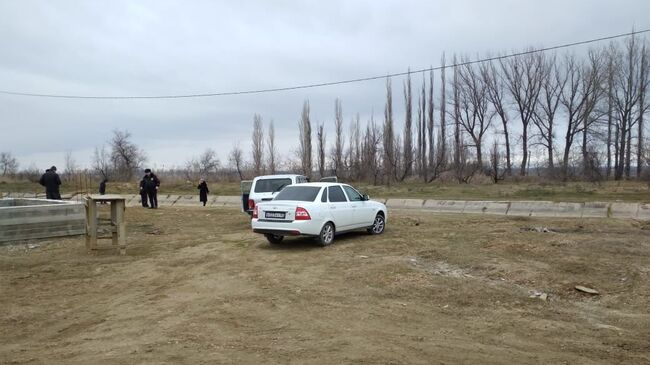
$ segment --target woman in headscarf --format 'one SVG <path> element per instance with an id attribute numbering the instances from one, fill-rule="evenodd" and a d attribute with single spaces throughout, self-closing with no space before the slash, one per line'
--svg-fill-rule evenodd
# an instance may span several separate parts
<path id="1" fill-rule="evenodd" d="M 199 194 L 200 200 L 203 204 L 203 206 L 206 206 L 207 200 L 207 198 L 209 191 L 207 184 L 203 178 L 201 178 L 198 186 L 197 189 L 199 189 Z"/>

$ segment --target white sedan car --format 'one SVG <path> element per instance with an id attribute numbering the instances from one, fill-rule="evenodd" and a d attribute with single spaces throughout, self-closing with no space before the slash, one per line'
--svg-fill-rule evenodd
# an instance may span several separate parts
<path id="1" fill-rule="evenodd" d="M 387 210 L 384 204 L 374 201 L 370 201 L 368 196 L 360 194 L 357 190 L 349 185 L 338 183 L 306 183 L 302 184 L 286 186 L 272 201 L 262 202 L 254 207 L 251 223 L 253 231 L 265 235 L 269 242 L 273 244 L 280 243 L 285 236 L 295 236 L 302 235 L 315 237 L 320 245 L 325 246 L 331 244 L 335 234 L 358 229 L 365 229 L 372 234 L 382 234 L 385 228 L 387 216 Z"/>

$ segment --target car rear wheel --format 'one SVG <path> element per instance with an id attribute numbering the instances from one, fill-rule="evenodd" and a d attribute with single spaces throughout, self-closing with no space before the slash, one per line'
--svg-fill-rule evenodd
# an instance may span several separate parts
<path id="1" fill-rule="evenodd" d="M 265 234 L 266 239 L 272 244 L 278 244 L 282 242 L 284 237 L 285 236 L 270 234 Z"/>
<path id="2" fill-rule="evenodd" d="M 316 239 L 319 245 L 322 246 L 326 246 L 331 244 L 334 238 L 334 236 L 335 230 L 333 224 L 331 222 L 327 222 L 322 228 L 320 233 L 318 237 Z"/>
<path id="3" fill-rule="evenodd" d="M 367 232 L 374 235 L 382 234 L 385 228 L 385 219 L 383 215 L 381 214 L 377 214 L 374 221 L 372 226 L 367 229 Z"/>

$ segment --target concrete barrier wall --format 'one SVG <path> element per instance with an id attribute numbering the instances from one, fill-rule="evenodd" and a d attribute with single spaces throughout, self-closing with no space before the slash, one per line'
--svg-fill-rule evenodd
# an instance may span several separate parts
<path id="1" fill-rule="evenodd" d="M 425 202 L 421 199 L 388 199 L 385 203 L 387 207 L 398 208 L 411 208 L 409 209 L 418 208 L 422 208 Z"/>
<path id="2" fill-rule="evenodd" d="M 467 202 L 466 201 L 446 200 L 426 200 L 423 206 L 424 209 L 440 213 L 462 213 Z"/>
<path id="3" fill-rule="evenodd" d="M 85 234 L 85 207 L 82 203 L 63 201 L 20 199 L 15 199 L 13 206 L 6 206 L 0 207 L 0 242 L 8 241 L 76 235 Z"/>

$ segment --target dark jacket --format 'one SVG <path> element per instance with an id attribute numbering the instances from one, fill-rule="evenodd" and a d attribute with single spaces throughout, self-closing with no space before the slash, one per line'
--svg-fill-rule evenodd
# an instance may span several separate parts
<path id="1" fill-rule="evenodd" d="M 59 191 L 59 186 L 61 185 L 61 181 L 57 173 L 53 171 L 49 170 L 40 177 L 39 183 L 46 188 L 46 191 L 51 191 L 55 192 Z"/>
<path id="2" fill-rule="evenodd" d="M 152 191 L 156 189 L 156 187 L 160 187 L 160 182 L 156 175 L 150 172 L 149 176 L 145 175 L 142 180 L 141 184 L 142 184 L 145 190 Z"/>
<path id="3" fill-rule="evenodd" d="M 106 180 L 103 180 L 99 185 L 99 193 L 103 195 L 106 191 Z"/>
<path id="4" fill-rule="evenodd" d="M 209 192 L 209 190 L 206 182 L 204 181 L 197 186 L 197 189 L 199 189 L 200 197 L 200 201 L 203 202 L 207 201 L 207 196 Z"/>

